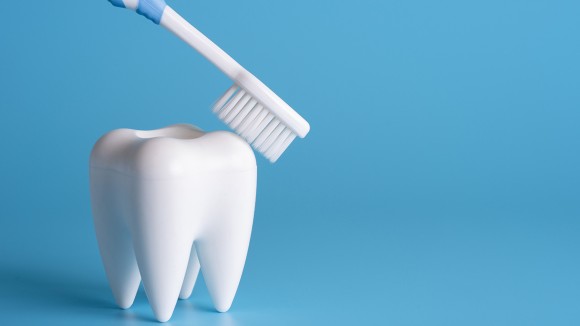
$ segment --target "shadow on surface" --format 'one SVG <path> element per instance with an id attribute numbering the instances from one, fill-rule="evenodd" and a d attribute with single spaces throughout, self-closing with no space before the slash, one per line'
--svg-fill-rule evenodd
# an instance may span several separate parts
<path id="1" fill-rule="evenodd" d="M 44 309 L 62 308 L 71 310 L 80 309 L 117 309 L 114 304 L 108 296 L 108 287 L 106 283 L 101 283 L 91 280 L 82 279 L 79 275 L 69 275 L 61 274 L 32 267 L 10 268 L 2 267 L 0 270 L 0 287 L 2 290 L 0 296 L 6 296 L 9 300 L 15 304 L 25 303 L 28 309 L 38 306 Z"/>
<path id="2" fill-rule="evenodd" d="M 141 288 L 137 295 L 133 307 L 127 310 L 122 310 L 115 305 L 106 280 L 95 280 L 83 274 L 61 273 L 57 271 L 40 268 L 16 266 L 10 268 L 0 267 L 0 300 L 13 315 L 12 317 L 24 322 L 33 314 L 43 314 L 46 321 L 55 318 L 61 320 L 62 316 L 87 318 L 93 322 L 101 323 L 103 322 L 127 325 L 146 324 L 159 324 L 150 309 L 145 295 Z M 166 325 L 188 323 L 234 326 L 240 325 L 230 313 L 222 314 L 217 312 L 210 303 L 203 298 L 197 298 L 178 301 L 172 318 Z M 197 283 L 195 292 L 203 291 Z"/>

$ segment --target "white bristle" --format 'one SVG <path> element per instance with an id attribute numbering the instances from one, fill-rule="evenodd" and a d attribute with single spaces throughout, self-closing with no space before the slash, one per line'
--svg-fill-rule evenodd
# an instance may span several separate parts
<path id="1" fill-rule="evenodd" d="M 269 148 L 265 155 L 271 160 L 275 160 L 283 153 L 287 146 L 283 148 L 282 146 L 287 138 L 291 135 L 291 131 L 287 130 L 288 134 L 284 135 L 280 135 L 273 145 Z"/>
<path id="2" fill-rule="evenodd" d="M 224 122 L 229 125 L 236 117 L 251 99 L 251 97 L 249 94 L 245 94 L 235 106 L 223 119 Z"/>
<path id="3" fill-rule="evenodd" d="M 275 140 L 271 145 L 263 154 L 267 157 L 271 157 L 275 156 L 278 152 L 280 148 L 280 146 L 292 132 L 289 128 L 284 128 L 284 130 L 277 136 Z"/>
<path id="4" fill-rule="evenodd" d="M 282 133 L 285 128 L 285 126 L 281 123 L 279 123 L 276 127 L 276 128 L 272 130 L 264 141 L 259 150 L 264 153 L 268 152 L 267 151 L 273 144 L 276 140 L 278 136 Z"/>
<path id="5" fill-rule="evenodd" d="M 230 124 L 233 129 L 237 129 L 238 127 L 245 119 L 252 110 L 257 103 L 256 99 L 251 99 L 242 109 L 235 119 L 232 120 Z"/>
<path id="6" fill-rule="evenodd" d="M 295 133 L 283 123 L 273 114 L 247 92 L 236 85 L 234 85 L 227 90 L 218 100 L 213 108 L 213 112 L 217 114 L 219 118 L 227 124 L 270 161 L 275 162 L 282 154 L 296 137 Z"/>
<path id="7" fill-rule="evenodd" d="M 272 119 L 272 120 L 267 126 L 260 134 L 255 140 L 253 143 L 254 147 L 260 151 L 262 151 L 262 146 L 266 140 L 269 136 L 275 129 L 280 123 L 277 119 Z"/>
<path id="8" fill-rule="evenodd" d="M 246 129 L 255 122 L 256 119 L 259 115 L 264 109 L 263 108 L 260 104 L 256 104 L 256 106 L 251 109 L 251 110 L 246 117 L 236 129 L 240 134 L 245 134 Z"/>
<path id="9" fill-rule="evenodd" d="M 256 131 L 257 127 L 261 124 L 264 119 L 268 118 L 268 110 L 266 109 L 262 106 L 260 106 L 260 111 L 253 121 L 249 124 L 244 132 L 244 138 L 250 142 L 254 139 L 255 139 L 254 134 L 256 134 L 257 136 Z"/>
<path id="10" fill-rule="evenodd" d="M 238 86 L 234 84 L 234 85 L 230 87 L 214 105 L 213 110 L 214 114 L 220 111 L 223 107 L 231 98 L 233 96 L 235 92 L 239 90 Z"/>
<path id="11" fill-rule="evenodd" d="M 264 118 L 260 120 L 260 122 L 253 126 L 252 127 L 247 134 L 247 139 L 249 143 L 253 143 L 262 132 L 274 118 L 275 117 L 266 110 L 264 110 L 265 114 Z"/>
<path id="12" fill-rule="evenodd" d="M 224 105 L 222 109 L 217 112 L 219 117 L 219 118 L 223 120 L 224 118 L 236 105 L 245 94 L 245 91 L 241 90 L 240 90 L 232 96 L 230 100 Z"/>
<path id="13" fill-rule="evenodd" d="M 275 153 L 273 153 L 271 159 L 270 157 L 270 161 L 275 162 L 283 153 L 289 146 L 296 137 L 296 133 L 291 132 L 291 133 L 285 140 L 281 142 L 277 149 Z"/>

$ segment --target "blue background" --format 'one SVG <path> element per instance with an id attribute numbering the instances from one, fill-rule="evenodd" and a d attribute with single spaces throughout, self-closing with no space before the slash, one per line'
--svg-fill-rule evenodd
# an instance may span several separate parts
<path id="1" fill-rule="evenodd" d="M 579 1 L 305 1 L 171 1 L 171 5 L 278 93 L 312 124 L 311 134 L 293 144 L 274 166 L 259 156 L 259 190 L 252 241 L 244 275 L 232 310 L 225 314 L 214 313 L 204 285 L 200 282 L 190 300 L 179 302 L 170 324 L 223 325 L 325 325 L 348 324 L 395 325 L 578 325 L 580 321 L 580 15 Z M 2 4 L 0 40 L 0 323 L 4 325 L 51 324 L 70 325 L 155 323 L 142 289 L 133 308 L 125 311 L 115 308 L 100 260 L 92 223 L 88 187 L 88 159 L 91 147 L 101 134 L 118 127 L 153 129 L 180 122 L 193 123 L 207 130 L 226 129 L 208 108 L 230 84 L 226 77 L 170 33 L 129 11 L 117 9 L 105 1 L 8 1 Z"/>

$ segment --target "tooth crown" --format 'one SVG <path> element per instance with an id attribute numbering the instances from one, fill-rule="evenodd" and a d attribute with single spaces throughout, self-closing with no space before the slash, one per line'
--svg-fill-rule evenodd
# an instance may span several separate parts
<path id="1" fill-rule="evenodd" d="M 243 139 L 233 133 L 222 131 L 206 133 L 191 125 L 180 124 L 156 130 L 146 131 L 127 129 L 120 129 L 114 130 L 101 137 L 95 146 L 91 155 L 91 168 L 101 168 L 118 172 L 129 175 L 137 175 L 143 177 L 181 177 L 205 171 L 247 171 L 256 167 L 255 157 L 251 149 Z M 194 151 L 204 151 L 204 156 L 191 155 Z"/>
<path id="2" fill-rule="evenodd" d="M 189 297 L 201 266 L 207 288 L 217 310 L 223 312 L 230 308 L 242 274 L 250 239 L 254 212 L 257 173 L 255 157 L 249 145 L 236 134 L 221 131 L 206 133 L 190 125 L 174 125 L 162 129 L 147 131 L 117 129 L 102 136 L 92 150 L 90 162 L 91 198 L 95 228 L 105 270 L 117 304 L 124 309 L 131 306 L 141 280 L 158 321 L 167 321 L 171 316 L 178 297 L 184 299 Z"/>

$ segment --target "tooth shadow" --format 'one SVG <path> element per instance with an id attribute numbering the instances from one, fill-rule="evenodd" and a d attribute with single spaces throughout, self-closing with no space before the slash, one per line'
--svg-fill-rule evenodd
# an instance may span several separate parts
<path id="1" fill-rule="evenodd" d="M 7 298 L 21 314 L 31 310 L 37 313 L 43 313 L 59 311 L 68 314 L 81 315 L 109 322 L 119 322 L 129 325 L 145 323 L 146 324 L 160 324 L 154 317 L 142 287 L 140 288 L 132 308 L 124 310 L 116 306 L 106 280 L 96 280 L 81 273 L 76 274 L 72 271 L 61 272 L 54 270 L 50 271 L 38 266 L 31 267 L 19 266 L 0 266 L 0 299 Z M 229 316 L 224 317 L 222 313 L 217 312 L 209 301 L 204 282 L 202 281 L 197 284 L 191 299 L 185 300 L 179 300 L 176 307 L 175 316 L 171 321 L 177 321 L 184 317 L 188 319 L 210 321 L 221 325 L 223 321 L 227 321 L 226 325 L 234 325 L 236 320 Z"/>
<path id="2" fill-rule="evenodd" d="M 144 314 L 138 314 L 135 319 L 141 322 L 142 323 L 148 323 L 160 325 L 160 322 L 152 316 L 142 315 Z M 170 324 L 171 319 L 169 322 L 165 323 L 166 325 L 169 324 L 170 326 Z"/>
<path id="3" fill-rule="evenodd" d="M 111 300 L 107 296 L 107 284 L 100 284 L 92 280 L 84 280 L 75 275 L 68 275 L 51 272 L 39 268 L 15 267 L 10 268 L 3 266 L 0 269 L 0 286 L 2 293 L 14 303 L 25 303 L 28 308 L 56 309 L 61 308 L 71 310 L 115 309 L 116 307 Z"/>
<path id="4" fill-rule="evenodd" d="M 212 313 L 219 314 L 223 314 L 219 312 L 212 306 L 199 301 L 200 300 L 193 301 L 185 300 L 181 300 L 177 303 L 185 308 L 194 311 Z"/>

